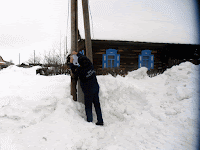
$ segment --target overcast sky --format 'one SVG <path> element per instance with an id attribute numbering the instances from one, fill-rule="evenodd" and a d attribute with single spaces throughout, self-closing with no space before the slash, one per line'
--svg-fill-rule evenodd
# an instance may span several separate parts
<path id="1" fill-rule="evenodd" d="M 94 39 L 102 39 L 121 40 L 150 42 L 171 43 L 180 43 L 199 44 L 198 38 L 199 34 L 197 28 L 199 24 L 197 21 L 197 5 L 195 0 L 127 0 L 89 0 L 91 31 L 91 37 Z M 70 9 L 71 0 L 50 0 L 1 0 L 0 11 L 0 54 L 6 62 L 12 60 L 15 64 L 19 64 L 19 53 L 21 58 L 20 63 L 25 62 L 31 57 L 33 57 L 33 53 L 35 49 L 36 55 L 42 56 L 50 51 L 54 49 L 59 52 L 61 40 L 62 53 L 64 53 L 64 47 L 65 36 L 68 35 L 67 41 L 68 45 L 68 52 L 70 48 L 70 24 Z M 82 13 L 82 1 L 78 0 L 79 8 L 79 28 L 82 38 L 84 38 L 84 33 Z"/>

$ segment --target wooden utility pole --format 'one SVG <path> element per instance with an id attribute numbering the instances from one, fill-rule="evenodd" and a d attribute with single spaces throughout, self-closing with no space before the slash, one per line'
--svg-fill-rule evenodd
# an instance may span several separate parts
<path id="1" fill-rule="evenodd" d="M 90 60 L 93 64 L 92 49 L 91 39 L 90 30 L 89 14 L 88 9 L 88 0 L 82 0 L 83 14 L 84 21 L 85 35 L 85 39 L 86 51 L 86 55 Z M 84 95 L 80 85 L 80 78 L 78 81 L 78 101 L 84 104 Z"/>
<path id="2" fill-rule="evenodd" d="M 64 61 L 65 60 L 68 52 L 67 47 L 67 35 L 65 38 L 65 46 L 66 44 L 65 49 L 65 54 L 64 59 L 65 57 Z"/>
<path id="3" fill-rule="evenodd" d="M 60 33 L 60 68 L 61 70 L 62 60 L 62 55 L 61 48 L 62 50 L 61 38 L 62 38 L 61 35 L 61 30 Z"/>
<path id="4" fill-rule="evenodd" d="M 35 49 L 34 51 L 34 66 L 35 64 Z"/>
<path id="5" fill-rule="evenodd" d="M 77 0 L 71 0 L 71 52 L 74 51 L 78 52 L 78 4 Z M 75 77 L 72 73 L 71 71 L 71 95 L 73 96 L 73 100 L 76 101 L 77 101 L 77 91 L 76 87 L 77 83 L 77 79 Z"/>
<path id="6" fill-rule="evenodd" d="M 19 54 L 19 66 L 20 64 L 20 52 Z"/>
<path id="7" fill-rule="evenodd" d="M 78 1 L 76 0 L 71 0 L 71 51 L 76 51 L 77 53 L 78 49 L 78 3 L 77 5 Z"/>
<path id="8" fill-rule="evenodd" d="M 71 52 L 74 51 L 78 52 L 78 9 L 77 0 L 71 0 Z M 85 36 L 86 54 L 86 55 L 90 60 L 93 64 L 92 49 L 91 39 L 90 30 L 89 14 L 88 9 L 88 0 L 82 0 L 83 14 L 84 20 Z M 71 95 L 72 95 L 74 100 L 77 101 L 77 96 L 79 102 L 83 102 L 84 104 L 84 96 L 82 90 L 80 86 L 80 79 L 78 82 L 78 97 L 77 94 L 77 90 L 76 88 L 77 84 L 77 80 L 71 72 Z"/>
<path id="9" fill-rule="evenodd" d="M 90 24 L 89 17 L 88 4 L 88 0 L 82 0 L 83 14 L 84 21 L 85 35 L 85 39 L 86 51 L 86 55 L 90 60 L 93 64 L 92 48 L 91 38 L 90 31 Z"/>

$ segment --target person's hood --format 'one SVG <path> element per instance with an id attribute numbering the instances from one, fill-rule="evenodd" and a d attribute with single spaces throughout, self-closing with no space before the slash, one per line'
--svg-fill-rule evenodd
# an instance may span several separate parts
<path id="1" fill-rule="evenodd" d="M 87 67 L 91 65 L 91 61 L 85 56 L 80 56 L 78 59 L 78 61 L 79 65 L 83 67 Z"/>

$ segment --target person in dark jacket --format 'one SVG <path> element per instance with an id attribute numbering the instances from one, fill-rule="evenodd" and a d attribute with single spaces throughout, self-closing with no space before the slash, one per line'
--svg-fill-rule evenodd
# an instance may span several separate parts
<path id="1" fill-rule="evenodd" d="M 77 55 L 78 57 L 78 62 L 80 66 L 77 68 L 73 63 L 73 57 L 70 58 L 70 67 L 72 71 L 72 73 L 80 79 L 80 83 L 82 90 L 84 94 L 85 106 L 85 110 L 88 122 L 92 122 L 93 121 L 92 110 L 92 102 L 94 105 L 97 116 L 97 120 L 99 121 L 95 124 L 98 125 L 102 125 L 104 124 L 99 100 L 99 86 L 94 69 L 92 62 L 85 56 L 80 53 L 74 52 L 73 50 L 72 55 Z"/>

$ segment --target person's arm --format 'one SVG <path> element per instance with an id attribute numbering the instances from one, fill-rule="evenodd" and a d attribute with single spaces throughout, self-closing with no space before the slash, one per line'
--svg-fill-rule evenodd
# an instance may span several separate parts
<path id="1" fill-rule="evenodd" d="M 72 55 L 77 55 L 79 57 L 84 55 L 82 54 L 79 52 L 79 53 L 74 51 L 73 50 Z"/>
<path id="2" fill-rule="evenodd" d="M 83 54 L 79 53 L 77 55 L 78 57 L 83 56 Z"/>

